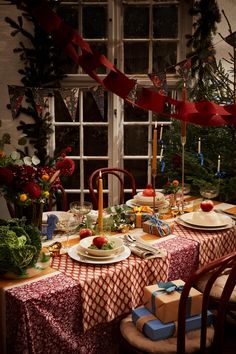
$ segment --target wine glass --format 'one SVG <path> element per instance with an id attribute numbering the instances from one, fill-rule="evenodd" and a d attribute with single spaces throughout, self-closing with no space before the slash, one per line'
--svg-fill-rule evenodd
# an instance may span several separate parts
<path id="1" fill-rule="evenodd" d="M 219 195 L 219 186 L 213 185 L 207 185 L 209 186 L 204 186 L 200 188 L 200 193 L 204 200 L 205 199 L 213 199 Z"/>
<path id="2" fill-rule="evenodd" d="M 78 219 L 80 224 L 83 220 L 83 217 L 89 213 L 92 209 L 92 203 L 85 201 L 81 202 L 79 201 L 75 201 L 70 203 L 70 210 Z"/>
<path id="3" fill-rule="evenodd" d="M 57 229 L 63 232 L 66 237 L 66 242 L 65 247 L 62 247 L 66 250 L 64 251 L 68 251 L 69 247 L 69 236 L 73 234 L 78 226 L 78 221 L 74 216 L 73 214 L 68 213 L 68 217 L 65 218 L 57 222 Z"/>

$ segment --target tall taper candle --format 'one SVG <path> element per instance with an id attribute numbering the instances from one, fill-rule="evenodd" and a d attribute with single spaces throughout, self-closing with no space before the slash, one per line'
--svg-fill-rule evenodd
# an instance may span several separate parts
<path id="1" fill-rule="evenodd" d="M 160 135 L 159 140 L 162 140 L 163 132 L 163 124 L 161 124 L 160 131 Z"/>
<path id="2" fill-rule="evenodd" d="M 218 158 L 217 169 L 217 173 L 221 172 L 220 171 L 221 159 L 220 155 L 219 154 Z"/>
<path id="3" fill-rule="evenodd" d="M 202 153 L 201 152 L 201 139 L 199 136 L 198 141 L 198 154 Z"/>
<path id="4" fill-rule="evenodd" d="M 186 122 L 185 117 L 184 117 L 181 122 L 181 139 L 182 145 L 185 145 L 186 141 Z M 184 82 L 184 85 L 182 89 L 182 98 L 183 102 L 185 102 L 187 97 L 186 85 Z"/>
<path id="5" fill-rule="evenodd" d="M 99 174 L 99 178 L 98 193 L 98 229 L 100 233 L 103 229 L 103 183 L 102 174 L 100 170 Z"/>
<path id="6" fill-rule="evenodd" d="M 155 122 L 155 126 L 153 132 L 153 150 L 152 167 L 152 175 L 155 176 L 156 176 L 157 166 L 157 122 Z"/>

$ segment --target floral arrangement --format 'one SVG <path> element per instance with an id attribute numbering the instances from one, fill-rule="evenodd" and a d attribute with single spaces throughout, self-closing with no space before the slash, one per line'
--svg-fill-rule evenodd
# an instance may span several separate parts
<path id="1" fill-rule="evenodd" d="M 36 155 L 22 157 L 20 153 L 14 150 L 8 157 L 3 150 L 0 153 L 0 185 L 1 193 L 5 198 L 6 200 L 18 205 L 27 206 L 31 205 L 33 203 L 47 203 L 50 194 L 54 192 L 61 183 L 60 176 L 68 176 L 73 174 L 75 166 L 73 160 L 67 157 L 67 153 L 71 151 L 71 147 L 67 147 L 50 165 L 44 166 L 40 166 L 40 161 Z"/>
<path id="2" fill-rule="evenodd" d="M 163 189 L 165 194 L 175 194 L 179 191 L 181 187 L 179 181 L 177 180 L 173 180 L 172 182 L 170 181 L 166 181 L 168 182 L 164 185 Z"/>

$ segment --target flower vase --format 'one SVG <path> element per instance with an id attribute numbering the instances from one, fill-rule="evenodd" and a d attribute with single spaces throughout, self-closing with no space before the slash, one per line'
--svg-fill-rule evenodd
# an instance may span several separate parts
<path id="1" fill-rule="evenodd" d="M 34 226 L 39 228 L 40 231 L 42 227 L 42 220 L 43 208 L 44 204 L 42 203 L 33 203 L 29 205 L 25 206 L 15 203 L 14 206 L 15 217 L 20 219 L 24 217 L 26 218 L 26 223 Z"/>

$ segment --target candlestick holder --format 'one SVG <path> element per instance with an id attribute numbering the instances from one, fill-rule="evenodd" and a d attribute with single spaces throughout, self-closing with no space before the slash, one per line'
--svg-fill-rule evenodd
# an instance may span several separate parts
<path id="1" fill-rule="evenodd" d="M 156 193 L 155 191 L 156 187 L 155 189 L 156 177 L 156 171 L 153 171 L 152 173 L 152 177 L 153 193 L 153 213 L 154 215 L 157 210 L 156 205 Z"/>
<path id="2" fill-rule="evenodd" d="M 182 154 L 182 163 L 181 178 L 181 182 L 182 186 L 181 191 L 181 206 L 180 213 L 184 213 L 184 192 L 185 176 L 184 172 L 185 168 L 185 150 L 186 138 L 186 134 L 185 136 L 181 136 Z"/>

